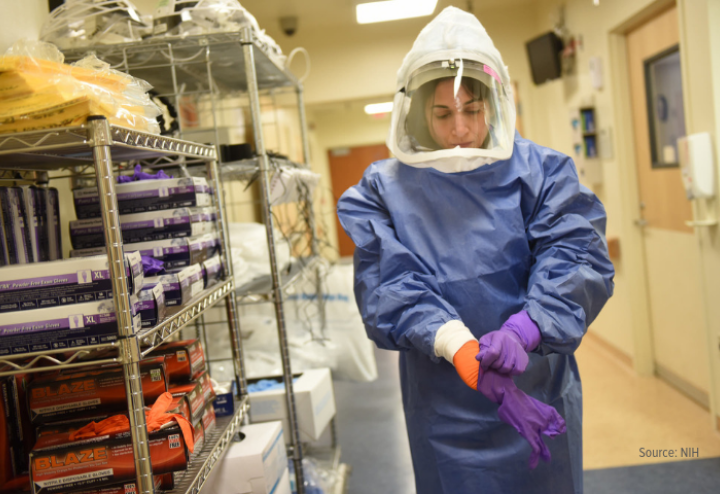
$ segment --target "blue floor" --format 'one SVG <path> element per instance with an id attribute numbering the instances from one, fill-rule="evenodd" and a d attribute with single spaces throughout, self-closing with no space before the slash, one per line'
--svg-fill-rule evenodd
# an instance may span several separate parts
<path id="1" fill-rule="evenodd" d="M 337 405 L 337 428 L 342 449 L 342 461 L 351 465 L 353 470 L 349 480 L 347 494 L 415 494 L 412 465 L 402 409 L 397 363 L 397 353 L 388 351 L 376 350 L 379 379 L 371 383 L 334 382 Z M 720 458 L 585 471 L 584 476 L 584 494 L 720 494 Z"/>
<path id="2" fill-rule="evenodd" d="M 349 479 L 347 494 L 415 494 L 414 478 L 401 400 L 397 362 L 397 352 L 376 350 L 379 378 L 373 383 L 334 382 L 337 407 L 337 429 L 342 452 L 342 461 L 352 466 L 352 473 Z"/>
<path id="3" fill-rule="evenodd" d="M 585 494 L 720 494 L 720 458 L 694 460 L 637 466 L 585 471 L 584 476 Z"/>

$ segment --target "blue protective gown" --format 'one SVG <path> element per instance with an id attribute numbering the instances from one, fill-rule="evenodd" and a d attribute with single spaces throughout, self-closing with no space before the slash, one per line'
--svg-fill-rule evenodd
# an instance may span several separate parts
<path id="1" fill-rule="evenodd" d="M 400 351 L 400 372 L 404 407 L 418 494 L 582 493 L 582 392 L 574 353 L 586 331 L 612 293 L 614 273 L 604 237 L 606 215 L 600 200 L 580 183 L 571 158 L 516 136 L 512 158 L 466 172 L 447 174 L 431 168 L 413 168 L 393 158 L 371 164 L 360 183 L 346 191 L 337 204 L 341 223 L 355 245 L 355 296 L 369 336 L 380 348 Z M 508 317 L 524 308 L 539 327 L 543 343 L 531 355 L 527 371 L 514 379 L 519 388 L 535 398 L 555 407 L 567 422 L 567 433 L 547 442 L 553 458 L 531 472 L 526 465 L 532 449 L 513 428 L 498 419 L 497 405 L 465 385 L 449 362 L 434 355 L 434 340 L 437 330 L 449 320 L 460 319 L 476 337 L 498 329 Z"/>

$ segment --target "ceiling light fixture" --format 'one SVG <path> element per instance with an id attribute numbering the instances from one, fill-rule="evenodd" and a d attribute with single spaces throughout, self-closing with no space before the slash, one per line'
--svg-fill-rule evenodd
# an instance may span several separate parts
<path id="1" fill-rule="evenodd" d="M 437 4 L 437 0 L 387 0 L 358 4 L 356 7 L 356 16 L 358 24 L 364 24 L 427 16 L 433 13 Z"/>
<path id="2" fill-rule="evenodd" d="M 369 104 L 364 107 L 365 114 L 372 115 L 392 112 L 393 108 L 393 102 L 383 102 L 385 103 Z"/>

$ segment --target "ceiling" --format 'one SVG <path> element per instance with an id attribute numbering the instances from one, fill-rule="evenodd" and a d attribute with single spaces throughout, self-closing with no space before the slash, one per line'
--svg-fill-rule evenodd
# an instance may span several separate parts
<path id="1" fill-rule="evenodd" d="M 275 30 L 270 26 L 277 26 L 279 18 L 285 16 L 297 16 L 299 20 L 298 30 L 348 26 L 357 26 L 355 18 L 355 5 L 369 0 L 241 0 L 241 4 L 251 12 L 257 19 L 260 26 L 271 31 Z M 467 10 L 472 10 L 477 13 L 489 9 L 505 9 L 526 6 L 534 3 L 538 0 L 439 0 L 435 11 L 435 15 L 444 8 L 452 5 Z M 428 16 L 428 22 L 433 16 Z M 384 23 L 389 26 L 394 23 Z"/>

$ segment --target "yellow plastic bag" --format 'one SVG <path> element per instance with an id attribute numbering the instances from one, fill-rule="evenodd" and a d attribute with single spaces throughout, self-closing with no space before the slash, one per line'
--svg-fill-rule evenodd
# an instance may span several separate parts
<path id="1" fill-rule="evenodd" d="M 160 129 L 157 120 L 160 110 L 150 99 L 146 92 L 152 88 L 148 83 L 112 69 L 93 55 L 88 56 L 72 65 L 62 63 L 63 57 L 57 48 L 47 43 L 22 41 L 15 44 L 0 60 L 0 132 L 5 133 L 45 129 L 84 123 L 89 115 L 102 115 L 109 119 L 111 124 L 127 127 L 146 132 L 159 133 Z"/>

